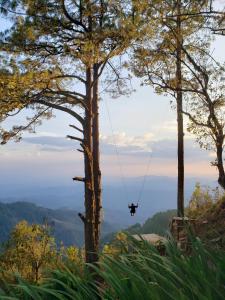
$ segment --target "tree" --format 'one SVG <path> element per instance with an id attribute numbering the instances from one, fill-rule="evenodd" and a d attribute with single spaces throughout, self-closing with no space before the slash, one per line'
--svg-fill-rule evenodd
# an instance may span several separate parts
<path id="1" fill-rule="evenodd" d="M 110 243 L 105 244 L 103 248 L 103 254 L 112 256 L 116 258 L 122 254 L 125 253 L 127 253 L 128 249 L 128 238 L 126 233 L 122 232 L 118 232 Z"/>
<path id="2" fill-rule="evenodd" d="M 99 96 L 98 88 L 101 75 L 111 59 L 123 53 L 130 43 L 140 33 L 136 29 L 139 22 L 139 6 L 137 1 L 101 1 L 47 0 L 39 1 L 20 0 L 12 2 L 18 5 L 12 10 L 7 9 L 9 16 L 14 18 L 13 28 L 3 36 L 2 43 L 3 54 L 16 56 L 16 62 L 23 64 L 24 68 L 20 68 L 19 76 L 29 75 L 31 71 L 38 77 L 41 72 L 47 72 L 47 79 L 38 86 L 31 85 L 29 89 L 25 90 L 20 99 L 25 108 L 32 108 L 36 113 L 28 125 L 19 127 L 21 130 L 30 128 L 39 121 L 42 116 L 47 112 L 51 114 L 52 109 L 60 110 L 72 116 L 77 121 L 70 127 L 77 131 L 83 136 L 67 135 L 70 139 L 80 142 L 81 149 L 78 150 L 84 154 L 84 177 L 74 177 L 74 180 L 84 182 L 85 190 L 85 214 L 78 214 L 84 223 L 86 259 L 87 262 L 94 262 L 98 260 L 98 252 L 100 228 L 101 196 L 101 177 L 99 151 L 99 131 L 98 108 Z M 18 130 L 12 130 L 9 135 L 18 134 Z M 76 110 L 77 106 L 83 111 L 80 115 Z M 0 99 L 4 100 L 4 94 Z"/>
<path id="3" fill-rule="evenodd" d="M 154 16 L 158 17 L 158 22 L 155 22 L 155 28 L 149 28 L 155 31 L 155 39 L 149 40 L 148 35 L 143 38 L 140 44 L 135 47 L 134 52 L 135 65 L 134 70 L 136 75 L 140 77 L 144 77 L 144 84 L 149 84 L 154 86 L 157 93 L 163 93 L 172 95 L 175 99 L 176 103 L 177 117 L 177 140 L 178 172 L 177 195 L 177 210 L 178 216 L 184 216 L 184 140 L 183 117 L 183 84 L 188 82 L 184 65 L 182 61 L 185 60 L 184 48 L 190 48 L 192 52 L 199 48 L 205 46 L 205 41 L 199 37 L 198 33 L 203 26 L 205 19 L 201 15 L 195 18 L 191 18 L 185 17 L 185 13 L 190 14 L 199 12 L 203 8 L 209 6 L 209 1 L 201 1 L 197 2 L 189 1 L 175 0 L 170 2 L 166 1 L 159 3 L 155 2 L 155 8 L 157 12 Z"/>
<path id="4" fill-rule="evenodd" d="M 3 248 L 1 255 L 0 263 L 4 270 L 10 271 L 14 273 L 18 273 L 24 278 L 31 281 L 38 282 L 41 278 L 42 273 L 44 269 L 51 266 L 54 262 L 56 258 L 57 254 L 56 249 L 56 245 L 54 239 L 50 235 L 50 228 L 45 225 L 40 225 L 34 224 L 30 225 L 25 221 L 20 221 L 15 227 L 12 232 L 8 241 Z"/>
<path id="5" fill-rule="evenodd" d="M 49 83 L 48 71 L 43 70 L 38 72 L 32 70 L 33 65 L 30 65 L 29 70 L 25 73 L 21 73 L 20 68 L 24 69 L 27 65 L 29 61 L 24 60 L 18 64 L 12 56 L 10 58 L 6 58 L 6 55 L 3 55 L 2 60 L 0 71 L 0 93 L 1 97 L 0 116 L 0 121 L 4 121 L 8 117 L 12 117 L 18 114 L 22 110 L 28 107 L 29 103 L 28 95 L 32 90 L 45 89 Z M 7 131 L 1 128 L 1 144 L 5 144 L 9 139 L 13 138 L 18 141 L 21 138 L 20 133 L 24 130 L 32 130 L 31 126 L 41 122 L 37 119 L 40 117 L 44 118 L 45 117 L 49 118 L 52 114 L 45 109 L 38 109 L 36 114 L 32 119 L 28 119 L 28 123 L 24 126 L 14 126 L 11 131 Z"/>
<path id="6" fill-rule="evenodd" d="M 191 80 L 193 88 L 193 92 L 185 93 L 186 107 L 184 114 L 188 116 L 189 120 L 188 130 L 195 135 L 197 141 L 201 147 L 215 152 L 216 158 L 212 165 L 217 167 L 219 176 L 218 177 L 218 182 L 223 189 L 225 189 L 225 177 L 223 153 L 225 136 L 225 120 L 224 116 L 225 110 L 225 99 L 224 94 L 225 90 L 224 75 L 224 66 L 218 63 L 207 53 L 202 53 L 200 61 L 198 58 L 194 57 L 186 51 L 186 54 L 189 60 L 189 66 L 192 75 Z"/>
<path id="7" fill-rule="evenodd" d="M 223 11 L 224 12 L 219 12 L 215 15 L 214 16 L 216 22 L 216 26 L 212 28 L 212 32 L 215 34 L 216 34 L 220 35 L 225 36 L 225 12 Z"/>
<path id="8" fill-rule="evenodd" d="M 211 30 L 213 34 L 221 35 L 225 35 L 225 25 L 224 27 L 225 21 L 225 16 L 224 7 L 222 8 L 215 8 L 216 4 L 221 4 L 219 3 L 215 3 L 219 1 L 210 0 L 209 2 L 208 0 L 208 5 L 204 7 L 203 5 L 203 9 L 196 11 L 189 11 L 181 12 L 179 15 L 181 17 L 189 18 L 192 19 L 197 18 L 200 16 L 205 18 L 206 24 L 208 23 L 208 24 L 207 28 Z M 173 18 L 178 16 L 178 15 L 173 13 L 169 15 L 171 16 L 169 17 Z M 211 20 L 209 23 L 207 22 Z M 204 2 L 204 1 L 205 0 L 201 1 Z"/>
<path id="9" fill-rule="evenodd" d="M 202 211 L 210 207 L 213 203 L 213 198 L 208 187 L 204 188 L 201 187 L 200 183 L 196 183 L 195 188 L 192 194 L 189 204 L 188 211 L 188 215 L 196 218 L 196 215 L 194 214 L 201 215 Z"/>

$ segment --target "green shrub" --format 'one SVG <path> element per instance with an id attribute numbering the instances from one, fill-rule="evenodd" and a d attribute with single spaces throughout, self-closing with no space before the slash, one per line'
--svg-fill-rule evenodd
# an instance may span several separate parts
<path id="1" fill-rule="evenodd" d="M 7 288 L 7 283 L 2 290 L 2 295 L 0 299 L 27 299 L 44 300 L 59 299 L 63 300 L 68 299 L 103 299 L 112 300 L 116 299 L 127 300 L 138 299 L 142 300 L 151 299 L 155 300 L 159 299 L 174 300 L 205 300 L 224 299 L 225 293 L 225 254 L 222 250 L 212 249 L 208 249 L 197 239 L 193 239 L 192 254 L 187 256 L 183 255 L 173 242 L 169 242 L 166 246 L 166 256 L 160 256 L 155 248 L 145 241 L 139 242 L 129 238 L 129 252 L 122 254 L 115 258 L 109 255 L 103 255 L 98 266 L 91 267 L 95 274 L 91 274 L 90 268 L 81 274 L 73 266 L 65 267 L 60 270 L 56 270 L 52 272 L 50 278 L 40 285 L 32 285 L 18 280 L 18 284 Z M 93 276 L 97 274 L 103 279 L 99 287 L 94 282 Z"/>

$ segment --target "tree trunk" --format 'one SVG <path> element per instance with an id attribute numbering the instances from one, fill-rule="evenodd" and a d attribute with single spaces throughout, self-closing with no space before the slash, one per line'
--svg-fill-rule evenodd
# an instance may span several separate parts
<path id="1" fill-rule="evenodd" d="M 223 163 L 223 137 L 217 140 L 216 153 L 217 151 L 217 168 L 219 172 L 218 182 L 220 186 L 224 189 L 225 189 L 225 175 Z"/>
<path id="2" fill-rule="evenodd" d="M 93 77 L 93 106 L 92 104 L 93 112 L 93 166 L 94 178 L 95 200 L 96 204 L 95 217 L 95 237 L 96 247 L 98 250 L 99 246 L 100 233 L 101 217 L 102 202 L 101 195 L 102 197 L 101 184 L 101 179 L 100 160 L 99 137 L 99 109 L 98 100 L 99 102 L 98 95 L 98 83 L 99 85 L 98 76 L 99 64 L 94 64 Z"/>
<path id="3" fill-rule="evenodd" d="M 85 217 L 83 218 L 85 230 L 85 255 L 87 263 L 95 263 L 98 259 L 97 252 L 95 240 L 95 200 L 94 185 L 93 166 L 92 143 L 92 116 L 93 118 L 92 111 L 92 72 L 90 67 L 87 67 L 86 74 L 86 91 L 87 107 L 85 115 L 84 130 L 84 142 L 83 146 L 84 152 L 85 177 Z"/>
<path id="4" fill-rule="evenodd" d="M 177 194 L 177 212 L 178 216 L 183 217 L 184 215 L 184 142 L 183 119 L 183 113 L 182 115 L 183 107 L 183 97 L 181 89 L 182 87 L 182 72 L 181 68 L 182 44 L 181 21 L 180 15 L 181 11 L 181 4 L 180 0 L 177 0 L 177 16 L 178 14 L 176 25 L 177 23 L 177 34 L 176 39 L 177 43 L 176 48 L 177 55 L 176 62 L 176 71 L 177 93 L 176 97 L 177 107 L 177 126 L 178 132 L 177 130 L 178 144 L 178 173 Z"/>

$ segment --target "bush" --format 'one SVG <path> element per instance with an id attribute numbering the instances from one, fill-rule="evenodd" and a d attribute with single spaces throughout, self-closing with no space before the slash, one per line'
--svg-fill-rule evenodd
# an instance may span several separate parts
<path id="1" fill-rule="evenodd" d="M 166 256 L 160 256 L 155 248 L 145 241 L 139 242 L 129 237 L 128 243 L 129 245 L 129 253 L 128 251 L 115 258 L 110 255 L 104 254 L 101 258 L 99 266 L 87 266 L 86 270 L 82 274 L 72 266 L 53 271 L 50 278 L 40 285 L 32 285 L 24 282 L 18 281 L 18 285 L 6 289 L 4 285 L 5 293 L 2 289 L 1 299 L 27 299 L 44 300 L 59 299 L 63 300 L 68 299 L 105 299 L 110 300 L 119 299 L 123 300 L 142 299 L 160 299 L 187 300 L 194 299 L 220 300 L 224 299 L 225 291 L 225 256 L 223 250 L 212 249 L 208 249 L 197 239 L 193 239 L 192 254 L 188 256 L 183 255 L 173 242 L 169 242 L 166 246 Z M 102 278 L 101 283 L 99 287 L 95 282 L 96 274 Z"/>

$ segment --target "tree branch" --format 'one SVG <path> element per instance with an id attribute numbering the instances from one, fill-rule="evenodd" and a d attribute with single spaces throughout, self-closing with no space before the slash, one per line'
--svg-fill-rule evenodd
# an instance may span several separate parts
<path id="1" fill-rule="evenodd" d="M 54 109 L 60 110 L 69 114 L 74 117 L 83 125 L 84 125 L 84 119 L 78 114 L 72 110 L 63 106 L 61 106 L 55 103 L 48 102 L 44 100 L 35 100 L 32 102 L 37 103 L 50 107 Z"/>
<path id="2" fill-rule="evenodd" d="M 75 19 L 69 14 L 66 8 L 65 4 L 65 0 L 61 0 L 62 5 L 62 9 L 64 13 L 68 20 L 78 26 L 80 26 L 85 30 L 83 31 L 88 32 L 88 29 L 87 28 L 82 22 Z"/>
<path id="3" fill-rule="evenodd" d="M 183 114 L 189 117 L 189 118 L 192 122 L 198 126 L 205 127 L 209 128 L 209 124 L 206 124 L 198 121 L 189 113 L 185 111 L 182 111 Z"/>
<path id="4" fill-rule="evenodd" d="M 60 95 L 72 98 L 75 101 L 77 101 L 73 103 L 76 104 L 81 104 L 83 108 L 88 110 L 88 108 L 84 100 L 85 98 L 85 96 L 79 93 L 66 91 L 62 90 L 59 89 L 59 91 L 55 91 L 50 89 L 46 89 L 45 91 L 53 94 L 54 95 Z M 83 99 L 78 98 L 78 97 L 82 97 Z"/>
<path id="5" fill-rule="evenodd" d="M 86 219 L 84 215 L 82 213 L 78 213 L 78 215 L 83 222 L 84 223 L 86 223 Z"/>
<path id="6" fill-rule="evenodd" d="M 26 130 L 27 129 L 41 117 L 41 115 L 43 115 L 49 108 L 49 107 L 45 109 L 39 113 L 33 118 L 32 119 L 27 125 L 23 126 L 18 126 L 18 128 L 15 132 L 11 132 L 11 135 L 9 132 L 9 139 L 16 137 L 19 133 Z M 0 143 L 3 145 L 7 143 L 8 139 L 6 140 L 5 141 L 3 137 L 3 141 Z"/>
<path id="7" fill-rule="evenodd" d="M 81 142 L 82 144 L 84 140 L 80 138 L 69 135 L 67 135 L 67 139 L 68 138 L 72 140 L 75 140 Z"/>
<path id="8" fill-rule="evenodd" d="M 56 76 L 50 79 L 66 78 L 73 78 L 78 80 L 85 84 L 86 84 L 86 79 L 85 81 L 82 77 L 75 75 L 60 75 Z"/>
<path id="9" fill-rule="evenodd" d="M 77 130 L 82 133 L 83 133 L 83 130 L 74 125 L 69 125 L 70 127 L 75 129 L 76 130 Z"/>

